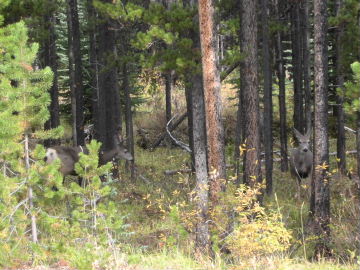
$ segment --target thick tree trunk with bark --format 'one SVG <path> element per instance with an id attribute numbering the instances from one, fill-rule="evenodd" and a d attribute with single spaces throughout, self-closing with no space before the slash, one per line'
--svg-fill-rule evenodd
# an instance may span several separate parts
<path id="1" fill-rule="evenodd" d="M 283 56 L 282 35 L 281 31 L 277 31 L 276 36 L 276 65 L 278 81 L 279 93 L 279 102 L 280 124 L 280 138 L 281 150 L 280 148 L 281 154 L 281 171 L 283 172 L 288 171 L 288 156 L 287 137 L 286 102 L 286 98 L 285 75 L 285 69 Z M 280 15 L 279 10 L 280 2 L 275 0 L 275 11 L 278 22 L 280 23 Z"/>
<path id="2" fill-rule="evenodd" d="M 97 126 L 96 121 L 97 123 L 98 105 L 99 94 L 98 75 L 97 50 L 96 39 L 96 14 L 95 9 L 93 5 L 93 0 L 87 0 L 87 6 L 88 24 L 87 29 L 88 27 L 89 45 L 89 62 L 91 78 L 90 81 L 90 86 L 92 90 L 92 95 L 91 93 L 92 101 L 91 105 L 92 109 L 92 120 L 95 126 Z"/>
<path id="3" fill-rule="evenodd" d="M 73 127 L 74 127 L 73 134 L 73 143 L 75 146 L 80 145 L 84 145 L 84 120 L 83 97 L 82 67 L 80 44 L 80 33 L 78 13 L 77 0 L 68 0 L 68 27 L 69 31 L 68 35 L 69 41 L 69 70 L 71 74 L 70 79 L 72 94 L 72 99 Z"/>
<path id="4" fill-rule="evenodd" d="M 273 119 L 272 114 L 273 113 L 272 106 L 273 108 L 272 99 L 272 74 L 270 62 L 270 52 L 269 29 L 268 23 L 269 11 L 269 5 L 268 0 L 261 0 L 261 9 L 262 35 L 263 65 L 264 87 L 264 137 L 265 159 L 266 192 L 271 195 L 272 191 L 272 186 L 273 182 L 272 178 L 273 164 L 273 145 L 272 122 Z"/>
<path id="5" fill-rule="evenodd" d="M 201 74 L 195 74 L 191 76 L 190 80 L 192 83 L 192 94 L 193 106 L 192 110 L 193 116 L 193 148 L 195 161 L 194 165 L 196 174 L 196 196 L 198 221 L 196 228 L 196 253 L 202 252 L 201 253 L 209 254 L 210 250 L 210 239 L 209 224 L 207 223 L 208 217 L 209 188 L 207 163 L 206 140 L 206 126 L 204 108 L 205 110 L 203 87 L 201 79 L 202 79 Z"/>
<path id="6" fill-rule="evenodd" d="M 261 176 L 260 145 L 259 114 L 258 74 L 257 65 L 257 26 L 256 5 L 256 1 L 249 0 L 241 1 L 241 33 L 240 44 L 241 52 L 244 57 L 242 61 L 240 74 L 243 88 L 241 91 L 244 93 L 242 95 L 243 99 L 242 103 L 244 106 L 244 136 L 243 140 L 246 146 L 246 150 L 244 156 L 244 183 L 252 186 L 262 181 Z"/>
<path id="7" fill-rule="evenodd" d="M 196 179 L 196 197 L 197 219 L 196 230 L 195 253 L 197 255 L 209 255 L 211 252 L 211 247 L 208 217 L 209 193 L 209 182 L 208 171 L 206 122 L 205 111 L 204 91 L 203 86 L 203 78 L 201 73 L 195 72 L 193 70 L 189 70 L 185 76 L 188 98 L 191 99 L 192 109 L 191 109 L 193 149 L 193 154 Z M 194 46 L 194 50 L 200 51 L 200 43 L 199 34 L 192 30 L 188 36 L 192 39 Z M 195 8 L 196 2 L 190 0 L 186 0 L 185 3 L 186 6 Z M 194 17 L 194 22 L 198 24 L 198 17 Z M 200 65 L 200 59 L 195 59 L 197 65 Z"/>
<path id="8" fill-rule="evenodd" d="M 302 56 L 303 60 L 302 63 L 303 67 L 302 68 L 303 73 L 304 89 L 305 112 L 304 116 L 306 125 L 306 131 L 310 129 L 312 125 L 312 116 L 311 93 L 311 89 L 310 58 L 310 54 L 309 31 L 309 23 L 308 19 L 309 15 L 309 7 L 308 0 L 303 0 L 302 5 L 302 9 L 300 10 L 301 14 L 301 18 L 302 40 Z"/>
<path id="9" fill-rule="evenodd" d="M 72 28 L 73 28 L 72 24 L 71 9 L 68 3 L 67 4 L 67 16 L 68 38 L 68 48 L 69 70 L 69 82 L 71 105 L 72 127 L 73 146 L 77 146 L 77 138 L 76 119 L 76 98 L 74 84 L 75 77 L 74 70 L 74 58 L 73 51 Z"/>
<path id="10" fill-rule="evenodd" d="M 327 40 L 326 36 L 327 32 L 327 0 L 314 0 L 314 44 L 315 59 L 314 63 L 315 85 L 315 118 L 314 157 L 313 183 L 314 189 L 313 213 L 314 225 L 315 233 L 318 238 L 315 250 L 315 256 L 328 256 L 330 253 L 329 245 L 330 239 L 330 207 L 329 172 L 328 168 L 329 164 L 328 120 L 328 65 Z"/>
<path id="11" fill-rule="evenodd" d="M 244 84 L 243 79 L 240 79 L 240 87 L 238 90 L 237 117 L 236 123 L 235 140 L 235 149 L 234 154 L 235 166 L 236 180 L 236 184 L 239 185 L 241 181 L 241 167 L 240 169 L 241 159 L 240 146 L 244 136 L 244 107 L 242 101 L 243 103 L 243 94 Z M 239 13 L 241 13 L 241 2 L 239 1 L 236 6 L 238 10 Z M 244 61 L 240 62 L 240 71 L 243 70 L 244 66 Z M 239 40 L 241 40 L 241 31 L 239 31 Z M 242 26 L 240 25 L 240 30 Z"/>
<path id="12" fill-rule="evenodd" d="M 200 37 L 202 57 L 203 80 L 205 101 L 207 138 L 208 148 L 208 164 L 210 172 L 211 181 L 210 188 L 210 200 L 215 203 L 218 199 L 218 193 L 224 188 L 222 183 L 226 178 L 226 171 L 224 141 L 224 131 L 221 116 L 222 112 L 221 99 L 221 88 L 219 66 L 216 48 L 217 48 L 217 43 L 216 26 L 214 14 L 215 13 L 213 0 L 199 0 L 199 15 Z"/>
<path id="13" fill-rule="evenodd" d="M 120 106 L 120 101 L 117 76 L 117 69 L 113 60 L 116 56 L 116 40 L 114 28 L 114 23 L 108 18 L 101 16 L 102 22 L 98 27 L 99 29 L 98 61 L 100 69 L 99 70 L 99 88 L 98 111 L 98 119 L 95 128 L 95 137 L 104 144 L 102 146 L 104 150 L 110 150 L 113 146 L 113 136 L 121 129 Z M 111 3 L 111 0 L 103 0 L 104 3 Z"/>
<path id="14" fill-rule="evenodd" d="M 342 174 L 346 174 L 346 142 L 344 124 L 345 126 L 345 115 L 343 107 L 344 80 L 343 57 L 343 50 L 342 45 L 344 33 L 344 26 L 341 24 L 339 24 L 336 33 L 336 82 L 337 86 L 341 91 L 341 93 L 336 95 L 336 105 L 337 127 L 337 153 L 338 165 L 339 169 Z M 343 4 L 343 0 L 336 0 L 336 14 L 338 17 Z"/>
<path id="15" fill-rule="evenodd" d="M 194 168 L 195 160 L 194 150 L 193 141 L 194 143 L 193 134 L 193 114 L 192 110 L 193 108 L 192 91 L 193 91 L 191 82 L 186 82 L 185 88 L 186 104 L 187 108 L 188 124 L 188 130 L 189 146 L 191 150 L 191 163 L 192 161 L 191 167 Z"/>
<path id="16" fill-rule="evenodd" d="M 50 129 L 58 127 L 60 123 L 59 112 L 58 87 L 58 74 L 57 70 L 58 66 L 57 60 L 56 45 L 55 22 L 55 15 L 53 12 L 50 14 L 45 16 L 44 20 L 45 22 L 45 26 L 48 31 L 48 35 L 43 45 L 43 50 L 42 55 L 43 61 L 43 65 L 51 67 L 54 74 L 53 83 L 50 89 L 50 93 L 51 101 L 49 108 L 50 115 L 50 119 L 45 123 L 45 129 Z M 58 140 L 48 140 L 44 143 L 47 147 L 58 143 Z M 49 4 L 51 4 L 53 0 L 49 0 Z"/>
<path id="17" fill-rule="evenodd" d="M 244 112 L 242 103 L 243 97 L 242 98 L 243 88 L 242 86 L 243 84 L 241 79 L 240 83 L 240 87 L 238 95 L 237 114 L 235 137 L 235 149 L 234 154 L 235 166 L 236 180 L 236 184 L 239 185 L 241 181 L 240 178 L 240 149 L 240 145 L 243 137 L 242 135 L 244 132 L 244 118 L 243 120 Z"/>
<path id="18" fill-rule="evenodd" d="M 291 22 L 291 32 L 292 54 L 292 71 L 294 86 L 294 112 L 293 119 L 295 128 L 302 133 L 304 132 L 304 117 L 303 102 L 302 79 L 302 60 L 301 53 L 302 55 L 301 47 L 301 43 L 300 12 L 300 5 L 299 1 L 293 1 L 290 12 Z"/>

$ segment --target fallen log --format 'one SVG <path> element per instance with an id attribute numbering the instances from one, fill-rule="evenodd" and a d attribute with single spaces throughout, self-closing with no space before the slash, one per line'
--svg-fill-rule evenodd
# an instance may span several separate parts
<path id="1" fill-rule="evenodd" d="M 193 152 L 192 151 L 190 148 L 190 146 L 184 143 L 179 140 L 176 139 L 171 133 L 169 129 L 169 126 L 174 118 L 176 117 L 176 115 L 172 117 L 169 121 L 166 126 L 166 130 L 169 136 L 173 141 L 173 142 L 181 148 L 189 153 Z"/>
<path id="2" fill-rule="evenodd" d="M 187 112 L 186 112 L 181 115 L 180 116 L 172 125 L 168 127 L 169 131 L 171 132 L 177 128 L 183 121 L 187 116 Z M 159 146 L 161 142 L 165 139 L 168 134 L 168 133 L 167 129 L 165 132 L 163 132 L 153 144 L 150 148 L 152 150 Z"/>

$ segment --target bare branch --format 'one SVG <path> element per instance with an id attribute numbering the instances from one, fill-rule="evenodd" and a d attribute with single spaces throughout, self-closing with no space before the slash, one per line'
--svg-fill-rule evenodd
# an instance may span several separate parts
<path id="1" fill-rule="evenodd" d="M 171 133 L 169 129 L 169 125 L 170 125 L 172 121 L 177 115 L 174 115 L 169 121 L 166 126 L 166 130 L 169 136 L 174 142 L 177 145 L 181 148 L 190 153 L 192 152 L 189 146 L 186 144 L 176 139 Z"/>

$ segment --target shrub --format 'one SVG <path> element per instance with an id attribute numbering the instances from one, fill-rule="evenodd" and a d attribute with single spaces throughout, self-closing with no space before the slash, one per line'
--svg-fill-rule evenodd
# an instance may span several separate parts
<path id="1" fill-rule="evenodd" d="M 257 198 L 261 187 L 259 186 L 253 189 L 242 184 L 236 191 L 234 201 L 233 208 L 236 214 L 235 222 L 236 224 L 232 233 L 227 236 L 226 240 L 227 246 L 235 257 L 247 258 L 270 255 L 275 253 L 284 251 L 288 248 L 292 237 L 290 231 L 285 228 L 285 225 L 282 221 L 282 217 L 280 212 L 271 212 L 265 211 L 265 208 L 258 203 Z"/>

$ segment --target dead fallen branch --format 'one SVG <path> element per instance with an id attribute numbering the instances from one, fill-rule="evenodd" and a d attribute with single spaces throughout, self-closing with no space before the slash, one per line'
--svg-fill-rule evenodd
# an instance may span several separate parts
<path id="1" fill-rule="evenodd" d="M 189 146 L 190 145 L 188 145 L 184 143 L 179 140 L 176 139 L 171 133 L 169 129 L 169 127 L 172 121 L 176 116 L 175 114 L 169 121 L 166 126 L 166 130 L 169 136 L 173 141 L 174 143 L 184 150 L 190 153 L 192 152 L 192 151 Z"/>
<path id="2" fill-rule="evenodd" d="M 345 130 L 353 133 L 356 134 L 356 131 L 346 126 L 344 128 Z"/>
<path id="3" fill-rule="evenodd" d="M 170 126 L 168 127 L 170 132 L 171 132 L 177 128 L 183 121 L 187 116 L 187 112 L 186 112 L 182 114 L 181 114 L 179 118 Z M 154 149 L 159 146 L 161 142 L 165 139 L 168 133 L 167 129 L 166 131 L 161 134 L 158 138 L 152 145 L 150 148 L 150 149 Z"/>

